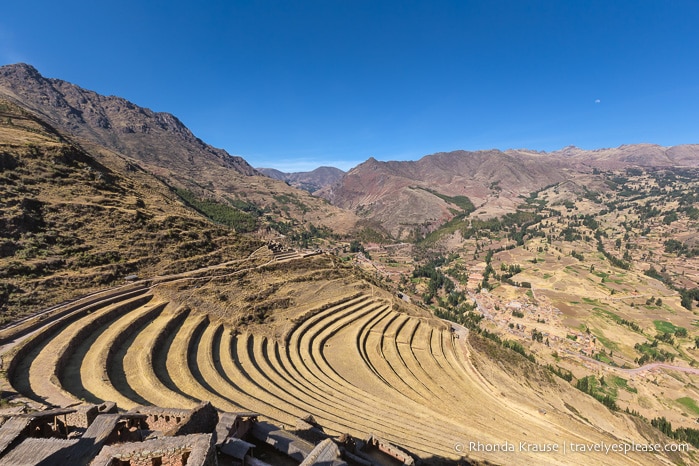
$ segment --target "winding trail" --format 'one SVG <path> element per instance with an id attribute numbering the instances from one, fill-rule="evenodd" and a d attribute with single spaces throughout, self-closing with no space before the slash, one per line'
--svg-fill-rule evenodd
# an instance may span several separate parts
<path id="1" fill-rule="evenodd" d="M 617 372 L 632 375 L 638 374 L 659 369 L 682 372 L 697 375 L 699 375 L 699 368 L 680 366 L 673 365 L 661 362 L 656 362 L 650 363 L 634 368 L 624 368 L 611 365 L 587 356 L 570 351 L 565 351 L 565 353 L 578 358 L 584 361 L 595 364 L 611 372 Z"/>

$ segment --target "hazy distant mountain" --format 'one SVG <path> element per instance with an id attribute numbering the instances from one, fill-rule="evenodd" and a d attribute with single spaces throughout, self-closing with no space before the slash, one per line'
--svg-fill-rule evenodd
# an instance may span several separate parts
<path id="1" fill-rule="evenodd" d="M 549 185 L 573 178 L 580 173 L 591 173 L 593 169 L 604 170 L 636 166 L 651 167 L 684 166 L 699 166 L 699 145 L 664 147 L 649 144 L 623 145 L 618 148 L 587 151 L 572 146 L 550 153 L 522 149 L 502 151 L 496 150 L 470 152 L 458 151 L 428 155 L 417 161 L 399 162 L 381 162 L 372 158 L 352 169 L 334 185 L 324 188 L 319 194 L 338 206 L 355 211 L 359 216 L 382 227 L 394 236 L 407 238 L 417 230 L 422 233 L 429 231 L 460 213 L 464 212 L 465 196 L 473 203 L 475 210 L 472 216 L 492 217 L 514 211 L 522 201 L 522 197 Z"/>
<path id="2" fill-rule="evenodd" d="M 634 166 L 643 167 L 667 167 L 671 166 L 678 167 L 694 167 L 699 166 L 699 144 L 681 145 L 669 147 L 665 147 L 653 144 L 633 144 L 629 145 L 623 145 L 616 148 L 608 148 L 593 150 L 585 150 L 572 146 L 550 153 L 551 156 L 564 158 L 600 169 L 616 169 Z"/>
<path id="3" fill-rule="evenodd" d="M 344 176 L 345 172 L 335 167 L 330 167 L 324 166 L 315 169 L 309 172 L 301 172 L 287 173 L 271 168 L 257 168 L 258 171 L 266 176 L 286 182 L 293 186 L 313 193 L 325 187 L 336 183 Z"/>

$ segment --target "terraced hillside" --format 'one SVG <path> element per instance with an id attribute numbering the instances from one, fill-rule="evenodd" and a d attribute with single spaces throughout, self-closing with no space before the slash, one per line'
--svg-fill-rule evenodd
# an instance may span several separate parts
<path id="1" fill-rule="evenodd" d="M 521 444 L 649 442 L 627 416 L 615 414 L 548 376 L 515 353 L 505 355 L 499 363 L 470 344 L 465 330 L 452 327 L 405 303 L 401 303 L 325 256 L 304 257 L 287 253 L 274 254 L 265 248 L 244 260 L 194 272 L 149 280 L 87 297 L 0 333 L 9 387 L 36 403 L 64 406 L 81 401 L 114 400 L 125 410 L 141 404 L 188 408 L 205 399 L 224 411 L 255 411 L 278 424 L 293 425 L 295 419 L 310 413 L 332 434 L 349 433 L 360 438 L 375 434 L 425 459 L 462 457 L 510 464 L 514 461 L 541 464 L 581 463 L 648 464 L 648 456 L 561 453 L 521 451 Z M 236 306 L 214 308 L 209 300 L 212 289 L 235 294 L 257 312 L 256 320 L 230 318 Z M 509 442 L 519 451 L 482 452 L 469 450 L 469 441 L 490 444 Z M 668 457 L 653 455 L 653 461 L 671 464 Z"/>

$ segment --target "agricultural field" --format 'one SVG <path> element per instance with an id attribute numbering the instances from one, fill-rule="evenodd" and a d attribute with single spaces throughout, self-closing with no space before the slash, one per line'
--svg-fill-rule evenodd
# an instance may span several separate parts
<path id="1" fill-rule="evenodd" d="M 696 402 L 699 398 L 699 334 L 697 308 L 699 301 L 699 213 L 698 208 L 699 177 L 696 171 L 679 169 L 596 173 L 541 190 L 524 199 L 517 212 L 498 219 L 465 221 L 456 229 L 439 230 L 424 239 L 424 255 L 415 262 L 412 278 L 401 280 L 400 290 L 437 315 L 474 327 L 499 342 L 514 341 L 521 351 L 582 390 L 603 401 L 614 410 L 627 410 L 648 421 L 663 417 L 676 426 L 693 429 L 697 426 Z M 592 377 L 597 383 L 579 383 Z"/>
<path id="2" fill-rule="evenodd" d="M 309 413 L 333 435 L 348 433 L 361 439 L 374 433 L 427 461 L 452 461 L 464 456 L 477 461 L 508 462 L 508 452 L 463 451 L 470 441 L 501 442 L 503 425 L 510 443 L 532 445 L 517 457 L 543 464 L 575 464 L 582 459 L 573 455 L 543 455 L 535 450 L 540 443 L 649 442 L 660 434 L 631 427 L 635 419 L 611 412 L 537 364 L 463 327 L 434 317 L 431 312 L 399 299 L 374 284 L 369 273 L 342 264 L 333 256 L 289 252 L 277 253 L 261 248 L 248 259 L 187 273 L 134 283 L 93 295 L 56 309 L 49 315 L 1 332 L 6 370 L 3 392 L 16 390 L 30 405 L 70 405 L 77 402 L 114 401 L 124 409 L 145 405 L 191 408 L 204 399 L 223 411 L 254 411 L 277 424 L 288 425 Z M 612 464 L 626 464 L 630 457 L 597 458 Z M 255 312 L 245 313 L 233 302 L 246 301 Z M 620 390 L 628 389 L 625 380 L 608 379 Z M 697 407 L 678 396 L 677 406 Z"/>

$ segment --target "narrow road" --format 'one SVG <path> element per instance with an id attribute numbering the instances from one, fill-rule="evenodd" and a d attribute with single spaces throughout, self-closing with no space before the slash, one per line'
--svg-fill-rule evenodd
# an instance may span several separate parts
<path id="1" fill-rule="evenodd" d="M 679 366 L 658 362 L 649 363 L 636 368 L 622 368 L 617 366 L 613 366 L 589 357 L 566 350 L 565 353 L 580 359 L 597 365 L 611 371 L 615 371 L 631 375 L 633 375 L 652 370 L 657 369 L 675 370 L 676 371 L 692 374 L 699 375 L 699 368 Z"/>

